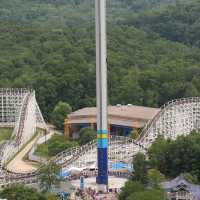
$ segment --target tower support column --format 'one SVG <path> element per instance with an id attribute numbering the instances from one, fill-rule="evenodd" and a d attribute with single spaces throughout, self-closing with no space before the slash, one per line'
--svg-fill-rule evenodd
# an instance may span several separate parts
<path id="1" fill-rule="evenodd" d="M 96 82 L 97 104 L 97 149 L 98 175 L 96 181 L 98 185 L 99 190 L 103 191 L 107 191 L 108 181 L 108 142 L 107 107 L 107 66 L 106 59 L 107 55 L 106 50 L 106 0 L 95 0 L 96 18 Z"/>

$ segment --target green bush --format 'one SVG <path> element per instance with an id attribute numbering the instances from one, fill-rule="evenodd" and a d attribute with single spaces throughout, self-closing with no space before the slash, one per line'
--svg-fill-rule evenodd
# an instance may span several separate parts
<path id="1" fill-rule="evenodd" d="M 144 191 L 145 187 L 139 182 L 128 181 L 124 184 L 126 185 L 123 187 L 119 196 L 119 200 L 126 200 L 128 196 L 129 197 L 132 193 L 140 192 Z"/>
<path id="2" fill-rule="evenodd" d="M 200 164 L 200 134 L 195 132 L 187 136 L 182 136 L 178 137 L 175 141 L 166 140 L 162 138 L 158 138 L 148 151 L 149 158 L 149 162 L 151 167 L 157 169 L 166 176 L 169 177 L 174 178 L 178 176 L 183 173 L 188 173 L 193 176 L 188 176 L 188 178 L 190 178 L 195 181 L 196 177 L 200 183 L 200 172 L 199 168 Z"/>
<path id="3" fill-rule="evenodd" d="M 37 190 L 32 188 L 27 187 L 23 185 L 12 185 L 14 186 L 10 186 L 4 189 L 0 192 L 0 198 L 4 198 L 10 200 L 49 200 L 41 193 L 37 192 Z"/>
<path id="4" fill-rule="evenodd" d="M 78 144 L 76 141 L 72 141 L 67 139 L 63 136 L 59 135 L 54 135 L 51 140 L 50 139 L 47 143 L 48 147 L 48 150 L 49 156 L 54 156 L 60 152 L 61 152 L 68 149 L 79 145 Z"/>
<path id="5" fill-rule="evenodd" d="M 166 195 L 164 192 L 165 191 L 159 190 L 158 189 L 156 190 L 154 189 L 152 190 L 133 193 L 125 200 L 167 200 Z"/>
<path id="6" fill-rule="evenodd" d="M 67 115 L 72 112 L 72 109 L 70 105 L 64 102 L 60 101 L 56 104 L 56 105 L 53 111 L 51 119 L 53 124 L 55 124 L 58 129 L 63 130 L 64 126 L 64 119 L 67 118 Z"/>
<path id="7" fill-rule="evenodd" d="M 36 155 L 44 157 L 50 157 L 54 156 L 59 153 L 63 151 L 73 147 L 78 146 L 78 142 L 71 140 L 66 139 L 63 135 L 59 135 L 55 134 L 52 138 L 45 143 L 38 146 L 35 152 Z"/>
<path id="8" fill-rule="evenodd" d="M 10 138 L 12 134 L 13 129 L 9 128 L 0 128 L 0 142 L 4 140 L 6 140 L 10 139 Z"/>
<path id="9" fill-rule="evenodd" d="M 97 134 L 95 130 L 89 127 L 85 128 L 82 128 L 79 133 L 79 144 L 82 145 L 83 145 L 95 139 L 96 139 L 97 135 L 96 137 Z"/>

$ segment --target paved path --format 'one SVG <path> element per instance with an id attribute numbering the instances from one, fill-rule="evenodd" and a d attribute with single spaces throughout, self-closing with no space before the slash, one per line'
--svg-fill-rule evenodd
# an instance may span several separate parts
<path id="1" fill-rule="evenodd" d="M 17 154 L 13 160 L 7 165 L 7 169 L 12 172 L 19 173 L 23 173 L 32 172 L 36 170 L 37 170 L 38 167 L 37 167 L 35 162 L 28 161 L 24 161 L 23 159 L 33 147 L 35 144 L 37 140 L 38 142 L 42 140 L 45 141 L 44 137 L 45 138 L 48 140 L 49 139 L 54 135 L 55 131 L 54 129 L 49 128 L 49 132 L 50 132 L 47 136 L 47 138 L 46 137 L 46 136 L 41 137 L 41 136 L 39 133 L 37 137 L 36 137 L 29 143 L 26 146 L 21 152 Z M 42 143 L 44 142 L 39 142 Z"/>
<path id="2" fill-rule="evenodd" d="M 36 141 L 38 140 L 39 136 L 38 134 L 38 136 L 34 138 L 31 142 L 27 144 L 25 148 L 19 153 L 18 153 L 12 161 L 7 165 L 7 169 L 12 172 L 19 173 L 23 173 L 32 172 L 36 170 L 37 168 L 32 162 L 24 161 L 23 159 L 30 150 Z"/>
<path id="3" fill-rule="evenodd" d="M 122 188 L 125 184 L 125 182 L 129 179 L 125 178 L 121 178 L 112 176 L 109 176 L 109 188 L 118 188 L 118 189 Z M 91 188 L 97 190 L 96 179 L 95 177 L 89 177 L 91 178 L 85 178 L 84 180 L 86 189 L 87 188 Z M 72 180 L 71 183 L 75 188 L 79 188 L 80 186 L 80 180 Z"/>

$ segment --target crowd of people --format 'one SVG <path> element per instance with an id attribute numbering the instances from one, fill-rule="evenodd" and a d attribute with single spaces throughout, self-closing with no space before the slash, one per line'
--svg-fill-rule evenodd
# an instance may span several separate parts
<path id="1" fill-rule="evenodd" d="M 74 174 L 72 174 L 68 177 L 66 178 L 70 181 L 73 180 L 80 179 L 81 176 L 84 176 L 84 178 L 95 177 L 98 175 L 98 171 L 96 170 L 91 170 L 87 169 L 89 170 L 84 170 L 80 173 Z M 109 171 L 109 176 L 115 176 L 119 177 L 128 178 L 133 174 L 127 171 Z"/>
<path id="2" fill-rule="evenodd" d="M 71 196 L 70 200 L 117 200 L 119 195 L 120 189 L 116 188 L 110 188 L 108 192 L 105 193 L 99 192 L 96 190 L 92 188 L 87 188 L 83 189 L 77 188 L 76 190 Z M 89 170 L 84 170 L 79 174 L 71 174 L 68 178 L 69 181 L 74 180 L 80 179 L 81 176 L 85 178 L 94 177 L 96 177 L 98 174 L 97 170 L 91 170 L 87 169 Z M 126 178 L 130 177 L 130 173 L 129 173 L 126 171 L 113 171 L 108 173 L 110 174 L 108 175 L 113 176 L 122 177 Z"/>
<path id="3" fill-rule="evenodd" d="M 118 198 L 119 193 L 119 189 L 115 188 L 113 189 L 109 189 L 109 191 L 107 192 L 101 193 L 103 192 L 99 192 L 94 189 L 90 188 L 87 188 L 83 190 L 79 189 L 77 189 L 74 194 L 71 198 L 71 200 L 117 200 Z"/>

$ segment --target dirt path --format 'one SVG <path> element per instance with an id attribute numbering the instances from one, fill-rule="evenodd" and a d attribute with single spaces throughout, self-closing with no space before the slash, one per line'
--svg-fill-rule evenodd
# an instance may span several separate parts
<path id="1" fill-rule="evenodd" d="M 23 159 L 25 156 L 27 154 L 34 144 L 38 139 L 39 136 L 38 136 L 34 138 L 31 142 L 27 144 L 25 148 L 19 153 L 18 153 L 12 161 L 7 165 L 7 169 L 12 172 L 19 173 L 23 173 L 32 172 L 36 170 L 37 168 L 33 163 L 29 162 L 25 162 Z"/>

